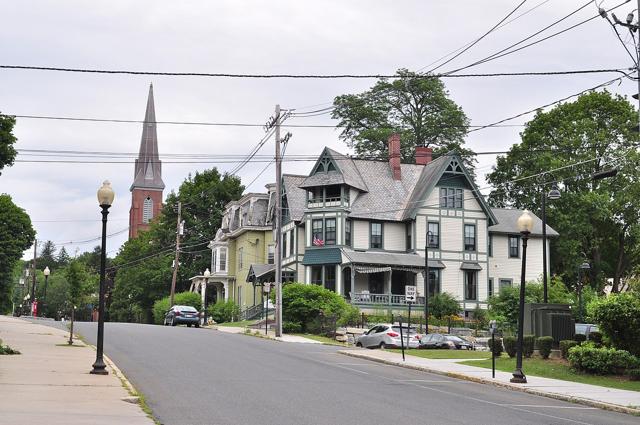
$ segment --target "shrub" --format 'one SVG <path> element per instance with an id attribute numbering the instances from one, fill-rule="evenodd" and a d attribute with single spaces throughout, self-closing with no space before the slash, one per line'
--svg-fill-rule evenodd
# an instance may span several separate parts
<path id="1" fill-rule="evenodd" d="M 596 331 L 589 333 L 589 341 L 593 342 L 596 346 L 601 346 L 603 337 L 602 333 Z"/>
<path id="2" fill-rule="evenodd" d="M 564 359 L 567 359 L 569 350 L 571 348 L 578 345 L 578 343 L 574 340 L 561 340 L 559 344 L 561 353 L 561 357 Z"/>
<path id="3" fill-rule="evenodd" d="M 640 296 L 632 293 L 624 293 L 622 294 L 613 294 L 607 297 L 600 298 L 593 301 L 588 305 L 588 313 L 599 326 L 599 328 L 615 348 L 626 350 L 635 355 L 640 355 Z"/>
<path id="4" fill-rule="evenodd" d="M 553 338 L 550 336 L 544 336 L 537 339 L 536 342 L 540 354 L 543 359 L 548 359 L 552 349 L 553 342 Z"/>
<path id="5" fill-rule="evenodd" d="M 207 311 L 208 316 L 212 318 L 216 323 L 220 323 L 231 322 L 237 319 L 240 313 L 240 308 L 232 299 L 227 301 L 219 301 L 212 305 L 208 306 Z"/>
<path id="6" fill-rule="evenodd" d="M 523 355 L 524 357 L 529 358 L 533 355 L 535 343 L 535 336 L 533 335 L 524 335 L 523 340 Z"/>
<path id="7" fill-rule="evenodd" d="M 340 321 L 349 319 L 349 317 L 353 318 L 354 312 L 343 298 L 338 294 L 332 291 L 317 285 L 313 285 L 296 283 L 292 283 L 283 287 L 282 296 L 282 302 L 283 322 L 292 322 L 300 324 L 302 333 L 311 330 L 308 328 L 317 328 L 318 321 L 321 311 L 326 318 L 335 316 Z"/>
<path id="8" fill-rule="evenodd" d="M 191 306 L 200 311 L 202 307 L 200 294 L 192 292 L 182 292 L 174 294 L 174 305 L 180 305 Z M 154 323 L 160 325 L 164 323 L 165 314 L 169 310 L 171 306 L 169 306 L 170 297 L 168 296 L 154 302 L 153 309 L 152 308 L 153 313 Z"/>
<path id="9" fill-rule="evenodd" d="M 495 338 L 492 344 L 492 339 L 489 339 L 488 342 L 489 347 L 494 357 L 500 357 L 502 353 L 503 349 L 502 340 L 499 338 Z"/>
<path id="10" fill-rule="evenodd" d="M 570 348 L 568 358 L 571 366 L 580 371 L 597 374 L 612 374 L 623 370 L 636 368 L 640 364 L 640 360 L 625 350 L 617 350 L 613 348 L 598 348 L 591 344 L 585 344 Z"/>
<path id="11" fill-rule="evenodd" d="M 302 327 L 300 323 L 296 322 L 283 322 L 283 332 L 288 333 L 301 333 L 302 331 Z"/>
<path id="12" fill-rule="evenodd" d="M 448 316 L 454 316 L 459 314 L 461 310 L 460 304 L 453 296 L 445 292 L 437 294 L 429 300 L 429 315 L 431 315 L 437 319 L 442 319 Z"/>
<path id="13" fill-rule="evenodd" d="M 627 375 L 628 375 L 630 380 L 633 381 L 640 381 L 640 368 L 633 368 L 635 369 L 630 369 L 627 371 Z"/>
<path id="14" fill-rule="evenodd" d="M 517 346 L 517 341 L 515 337 L 513 336 L 505 336 L 503 339 L 504 348 L 506 353 L 508 354 L 510 358 L 514 358 L 516 356 Z"/>
<path id="15" fill-rule="evenodd" d="M 340 317 L 337 322 L 338 326 L 354 326 L 358 324 L 361 320 L 361 316 L 360 312 L 358 308 L 351 305 L 347 304 L 343 313 Z"/>
<path id="16" fill-rule="evenodd" d="M 574 336 L 574 340 L 579 344 L 580 344 L 586 341 L 586 335 L 582 334 L 575 334 Z"/>

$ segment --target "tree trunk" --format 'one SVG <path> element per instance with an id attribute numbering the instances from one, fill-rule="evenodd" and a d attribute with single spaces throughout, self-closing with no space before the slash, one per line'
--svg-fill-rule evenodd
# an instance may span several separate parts
<path id="1" fill-rule="evenodd" d="M 74 318 L 74 314 L 75 308 L 72 307 L 71 314 L 71 315 L 70 334 L 68 343 L 69 345 L 73 345 L 73 336 Z"/>
<path id="2" fill-rule="evenodd" d="M 618 241 L 618 258 L 616 266 L 611 292 L 613 293 L 617 293 L 619 292 L 621 277 L 623 271 L 625 254 L 625 236 L 628 226 L 629 225 L 625 225 L 622 230 L 619 236 Z"/>

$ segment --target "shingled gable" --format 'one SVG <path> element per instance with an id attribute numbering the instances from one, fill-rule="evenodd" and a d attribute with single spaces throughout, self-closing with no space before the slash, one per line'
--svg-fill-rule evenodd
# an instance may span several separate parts
<path id="1" fill-rule="evenodd" d="M 301 221 L 304 213 L 306 198 L 305 190 L 300 188 L 300 186 L 305 180 L 307 176 L 288 174 L 283 174 L 282 178 L 283 188 L 283 193 L 286 199 L 289 210 L 289 216 L 292 221 Z"/>
<path id="2" fill-rule="evenodd" d="M 345 184 L 364 192 L 368 192 L 368 188 L 353 160 L 351 158 L 329 148 L 325 147 L 312 169 L 311 173 L 299 187 L 304 189 L 314 187 L 332 185 Z"/>
<path id="3" fill-rule="evenodd" d="M 422 174 L 414 189 L 413 193 L 408 199 L 405 206 L 404 220 L 411 219 L 415 219 L 418 210 L 422 207 L 424 202 L 435 188 L 437 184 L 446 172 L 456 172 L 469 188 L 487 216 L 490 225 L 499 223 L 492 210 L 488 205 L 477 187 L 459 155 L 455 152 L 451 152 L 441 156 L 424 167 Z M 438 205 L 430 205 L 433 207 L 438 207 Z"/>

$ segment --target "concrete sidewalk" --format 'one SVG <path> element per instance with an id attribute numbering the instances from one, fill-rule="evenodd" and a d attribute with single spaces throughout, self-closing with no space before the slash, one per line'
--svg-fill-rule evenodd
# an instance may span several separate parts
<path id="1" fill-rule="evenodd" d="M 639 415 L 640 411 L 640 392 L 616 389 L 555 379 L 527 376 L 528 384 L 515 384 L 508 382 L 513 374 L 496 370 L 496 378 L 492 378 L 491 369 L 481 368 L 458 363 L 469 359 L 428 359 L 407 354 L 404 363 L 400 353 L 381 350 L 356 349 L 340 350 L 339 353 L 354 357 L 362 358 L 387 364 L 410 368 L 477 382 L 490 384 L 566 401 L 570 401 L 610 410 Z"/>
<path id="2" fill-rule="evenodd" d="M 270 329 L 266 336 L 264 333 L 264 329 L 251 329 L 252 336 L 256 331 L 259 332 L 259 336 L 284 342 L 302 343 L 317 344 L 322 344 L 322 342 L 296 335 L 292 335 L 284 334 L 280 337 L 276 337 L 274 331 Z M 213 329 L 223 332 L 227 333 L 244 334 L 247 328 L 241 327 L 218 326 Z"/>
<path id="3" fill-rule="evenodd" d="M 68 332 L 51 327 L 7 316 L 0 316 L 0 337 L 5 345 L 20 351 L 21 355 L 0 355 L 0 424 L 37 423 L 50 425 L 65 424 L 110 424 L 147 425 L 155 423 L 142 410 L 125 388 L 109 362 L 109 375 L 104 376 L 88 374 L 95 359 L 95 350 L 78 340 L 74 346 L 67 346 Z"/>

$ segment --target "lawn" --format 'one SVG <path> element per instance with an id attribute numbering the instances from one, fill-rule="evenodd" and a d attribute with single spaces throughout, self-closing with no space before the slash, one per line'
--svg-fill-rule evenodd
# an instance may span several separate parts
<path id="1" fill-rule="evenodd" d="M 572 370 L 564 360 L 554 359 L 544 360 L 540 358 L 524 359 L 523 360 L 523 371 L 527 375 L 557 379 L 601 386 L 634 391 L 640 391 L 640 381 L 630 381 L 624 377 L 614 376 L 601 376 L 579 373 Z M 515 358 L 504 357 L 496 359 L 496 369 L 501 371 L 512 372 L 515 368 Z M 488 358 L 487 360 L 474 360 L 461 362 L 462 364 L 487 368 L 491 368 L 491 362 Z"/>
<path id="2" fill-rule="evenodd" d="M 405 350 L 405 354 L 430 359 L 479 359 L 490 358 L 490 352 L 486 351 L 449 350 L 442 349 L 412 349 L 408 350 Z M 400 353 L 401 349 L 391 349 L 387 350 Z"/>
<path id="3" fill-rule="evenodd" d="M 252 320 L 244 320 L 246 321 L 231 322 L 219 323 L 214 326 L 229 327 L 245 327 L 253 325 L 258 321 Z"/>

